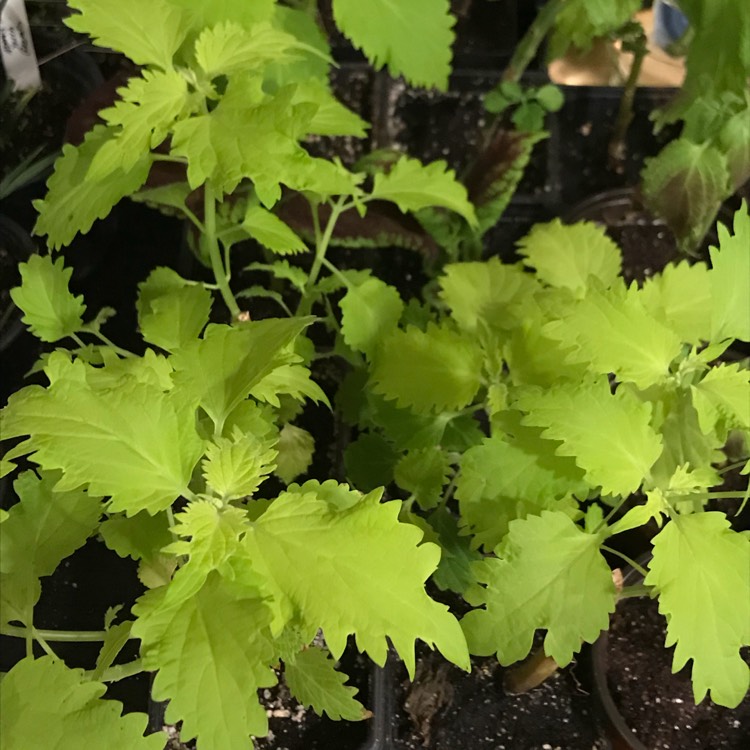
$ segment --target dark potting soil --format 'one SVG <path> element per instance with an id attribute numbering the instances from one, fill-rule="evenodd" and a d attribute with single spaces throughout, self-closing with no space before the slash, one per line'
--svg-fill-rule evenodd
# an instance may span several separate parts
<path id="1" fill-rule="evenodd" d="M 665 619 L 659 614 L 657 601 L 645 598 L 621 600 L 611 621 L 607 657 L 609 665 L 607 679 L 614 701 L 629 727 L 649 750 L 741 750 L 746 748 L 750 734 L 750 695 L 734 710 L 715 705 L 707 697 L 700 705 L 695 706 L 689 672 L 686 667 L 674 676 L 671 669 L 673 649 L 664 649 Z M 750 649 L 745 649 L 744 658 L 750 665 Z"/>

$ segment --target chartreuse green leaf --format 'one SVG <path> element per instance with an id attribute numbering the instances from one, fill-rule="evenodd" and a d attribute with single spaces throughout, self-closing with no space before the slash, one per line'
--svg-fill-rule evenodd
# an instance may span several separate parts
<path id="1" fill-rule="evenodd" d="M 390 0 L 372 0 L 369 13 L 364 14 L 358 0 L 333 0 L 333 12 L 335 21 L 340 30 L 351 40 L 354 46 L 362 50 L 377 70 L 386 64 L 393 76 L 403 75 L 411 84 L 447 89 L 451 60 L 451 47 L 454 36 L 452 28 L 455 21 L 451 14 L 448 0 L 414 0 L 408 3 L 397 3 Z M 414 43 L 415 29 L 419 29 L 419 44 Z"/>
<path id="2" fill-rule="evenodd" d="M 423 533 L 413 525 L 398 522 L 400 502 L 380 503 L 381 490 L 362 497 L 351 491 L 349 507 L 334 506 L 319 495 L 311 481 L 298 490 L 283 493 L 255 523 L 245 537 L 247 551 L 269 583 L 278 607 L 298 611 L 305 622 L 322 629 L 333 656 L 337 659 L 344 650 L 348 635 L 354 634 L 359 649 L 368 653 L 375 662 L 382 665 L 387 657 L 387 637 L 405 663 L 410 674 L 414 674 L 414 641 L 418 638 L 439 649 L 447 659 L 465 669 L 470 667 L 465 642 L 458 623 L 444 606 L 432 601 L 424 591 L 424 582 L 437 567 L 440 555 L 439 548 L 431 544 L 419 544 Z"/>
<path id="3" fill-rule="evenodd" d="M 719 248 L 710 248 L 712 268 L 711 273 L 711 292 L 713 300 L 713 313 L 711 325 L 712 341 L 717 341 L 723 338 L 734 338 L 750 342 L 750 305 L 748 305 L 748 291 L 750 284 L 750 215 L 746 201 L 735 214 L 732 236 L 723 224 L 718 223 Z"/>
<path id="4" fill-rule="evenodd" d="M 160 267 L 153 270 L 147 279 L 139 285 L 139 293 L 136 305 L 138 313 L 139 326 L 145 340 L 168 351 L 177 350 L 196 339 L 208 322 L 212 304 L 212 294 L 200 284 L 191 283 L 182 278 L 174 270 L 164 267 Z"/>
<path id="5" fill-rule="evenodd" d="M 389 399 L 395 400 L 400 407 L 409 407 L 420 413 L 436 410 L 461 409 L 470 404 L 477 392 L 481 383 L 482 351 L 474 342 L 445 326 L 429 324 L 424 332 L 411 326 L 404 330 L 394 330 L 384 339 L 375 359 L 372 371 L 373 390 Z"/>
<path id="6" fill-rule="evenodd" d="M 648 313 L 659 320 L 677 333 L 681 341 L 697 345 L 710 339 L 711 333 L 712 304 L 711 287 L 712 274 L 702 262 L 691 264 L 684 261 L 676 265 L 670 264 L 666 266 L 663 272 L 647 279 L 642 289 L 640 297 Z"/>
<path id="7" fill-rule="evenodd" d="M 249 433 L 244 433 L 235 426 L 231 439 L 219 437 L 206 447 L 206 458 L 202 463 L 203 474 L 207 483 L 220 498 L 225 501 L 236 499 L 253 494 L 260 484 L 275 468 L 276 451 L 268 448 L 264 441 Z"/>
<path id="8" fill-rule="evenodd" d="M 359 138 L 366 138 L 368 124 L 355 113 L 340 102 L 331 92 L 326 79 L 308 78 L 296 82 L 296 91 L 292 100 L 294 104 L 306 102 L 314 104 L 318 107 L 308 126 L 309 134 L 326 135 L 349 135 Z"/>
<path id="9" fill-rule="evenodd" d="M 146 70 L 139 76 L 131 78 L 126 86 L 118 89 L 119 99 L 114 106 L 101 110 L 98 115 L 111 127 L 113 137 L 104 143 L 93 158 L 87 177 L 91 180 L 103 180 L 119 168 L 126 172 L 136 165 L 144 153 L 160 145 L 167 136 L 171 126 L 189 106 L 188 83 L 181 74 L 173 70 L 163 72 Z"/>
<path id="10" fill-rule="evenodd" d="M 288 346 L 305 327 L 311 323 L 311 318 L 294 319 L 271 319 L 246 323 L 242 326 L 210 325 L 206 330 L 202 339 L 191 342 L 173 355 L 172 360 L 175 371 L 175 387 L 183 393 L 195 398 L 214 422 L 219 433 L 227 417 L 264 377 L 293 357 L 287 350 Z"/>
<path id="11" fill-rule="evenodd" d="M 312 462 L 314 447 L 314 439 L 307 431 L 287 422 L 281 429 L 277 446 L 276 468 L 273 473 L 287 483 L 292 481 L 301 474 L 305 472 Z"/>
<path id="12" fill-rule="evenodd" d="M 277 678 L 270 667 L 276 656 L 269 629 L 271 613 L 256 590 L 239 582 L 230 582 L 208 568 L 206 581 L 193 596 L 172 600 L 168 591 L 187 571 L 185 567 L 168 586 L 153 590 L 142 596 L 132 609 L 138 618 L 133 626 L 133 635 L 142 640 L 141 654 L 144 670 L 158 670 L 152 687 L 155 700 L 169 700 L 165 721 L 172 723 L 182 720 L 181 738 L 186 741 L 197 736 L 203 750 L 246 750 L 251 744 L 250 735 L 263 736 L 267 733 L 267 717 L 258 700 L 257 689 L 274 685 Z"/>
<path id="13" fill-rule="evenodd" d="M 705 434 L 712 431 L 720 418 L 725 418 L 731 427 L 750 429 L 750 370 L 741 369 L 739 364 L 726 364 L 722 363 L 710 369 L 702 380 L 696 385 L 691 386 L 693 397 L 693 404 L 697 412 L 701 429 Z"/>
<path id="14" fill-rule="evenodd" d="M 32 610 L 41 593 L 39 578 L 53 573 L 60 562 L 83 545 L 96 528 L 102 508 L 100 499 L 80 490 L 58 493 L 53 489 L 60 478 L 59 472 L 42 473 L 40 477 L 27 470 L 13 484 L 20 501 L 9 510 L 7 519 L 0 526 L 0 604 L 2 611 L 0 618 L 3 622 L 19 620 L 30 627 Z"/>
<path id="15" fill-rule="evenodd" d="M 587 490 L 582 471 L 568 458 L 554 456 L 555 443 L 538 439 L 535 446 L 513 440 L 507 436 L 498 435 L 484 440 L 482 444 L 469 449 L 462 455 L 455 495 L 459 502 L 461 525 L 471 531 L 473 547 L 482 547 L 491 552 L 504 538 L 512 521 L 532 514 L 537 515 L 543 510 L 559 510 L 574 518 L 578 515 L 578 504 L 572 494 L 585 497 Z"/>
<path id="16" fill-rule="evenodd" d="M 129 516 L 144 510 L 154 513 L 166 508 L 180 495 L 187 492 L 193 469 L 204 451 L 195 427 L 195 403 L 183 394 L 165 393 L 159 388 L 146 383 L 125 382 L 114 390 L 94 390 L 86 383 L 84 364 L 72 363 L 47 389 L 32 385 L 13 395 L 1 414 L 3 438 L 30 436 L 24 445 L 25 451 L 34 451 L 32 459 L 46 469 L 62 469 L 63 475 L 55 487 L 60 490 L 72 490 L 86 485 L 92 494 L 112 497 L 110 511 L 125 511 Z"/>
<path id="17" fill-rule="evenodd" d="M 166 513 L 151 515 L 144 511 L 132 516 L 116 515 L 104 521 L 100 526 L 99 531 L 107 547 L 115 552 L 121 557 L 129 557 L 135 560 L 152 559 L 166 546 L 175 539 L 170 532 Z"/>
<path id="18" fill-rule="evenodd" d="M 570 45 L 579 50 L 588 50 L 596 37 L 606 36 L 615 31 L 629 20 L 641 7 L 640 0 L 570 0 L 561 7 L 556 16 L 554 30 L 549 43 L 550 47 L 549 54 L 552 59 L 565 55 Z"/>
<path id="19" fill-rule="evenodd" d="M 19 264 L 22 284 L 10 291 L 11 299 L 24 313 L 23 322 L 28 325 L 32 333 L 43 341 L 54 342 L 78 332 L 83 326 L 83 317 L 86 307 L 81 296 L 74 296 L 69 290 L 69 283 L 72 273 L 72 269 L 64 267 L 64 260 L 61 256 L 54 260 L 50 257 L 32 254 L 27 262 Z"/>
<path id="20" fill-rule="evenodd" d="M 122 198 L 137 191 L 146 181 L 153 159 L 149 153 L 144 152 L 130 170 L 116 169 L 107 179 L 100 182 L 86 179 L 90 166 L 99 149 L 113 137 L 110 129 L 102 125 L 98 125 L 88 132 L 81 146 L 64 145 L 60 156 L 55 163 L 54 171 L 47 182 L 48 191 L 44 199 L 33 203 L 39 214 L 34 230 L 37 235 L 46 235 L 48 245 L 54 250 L 69 244 L 78 233 L 87 234 L 96 219 L 104 218 Z"/>
<path id="21" fill-rule="evenodd" d="M 447 265 L 440 279 L 440 297 L 449 306 L 452 316 L 463 329 L 472 332 L 476 330 L 481 322 L 495 328 L 506 329 L 514 327 L 519 321 L 519 315 L 527 299 L 533 295 L 538 286 L 537 282 L 518 266 L 502 264 L 498 258 L 494 257 L 485 262 L 466 262 Z"/>
<path id="22" fill-rule="evenodd" d="M 238 71 L 245 72 L 264 67 L 268 62 L 285 60 L 288 56 L 288 51 L 298 44 L 295 37 L 264 22 L 254 24 L 246 28 L 235 22 L 225 20 L 203 31 L 195 43 L 195 56 L 198 64 L 210 79 L 218 75 L 230 75 Z"/>
<path id="23" fill-rule="evenodd" d="M 123 14 L 121 5 L 115 0 L 69 0 L 68 6 L 81 12 L 66 18 L 66 25 L 76 31 L 90 35 L 99 46 L 113 49 L 124 54 L 134 62 L 140 65 L 154 64 L 165 70 L 171 69 L 172 59 L 185 37 L 186 27 L 183 15 L 170 0 L 134 0 L 128 5 L 129 13 Z"/>
<path id="24" fill-rule="evenodd" d="M 317 714 L 322 716 L 324 712 L 333 720 L 357 721 L 366 718 L 368 714 L 360 702 L 354 699 L 358 689 L 346 685 L 347 676 L 337 671 L 334 663 L 327 651 L 313 646 L 305 649 L 296 654 L 293 660 L 285 662 L 284 674 L 286 682 L 293 696 L 304 706 L 313 708 Z"/>
<path id="25" fill-rule="evenodd" d="M 572 308 L 564 318 L 551 322 L 542 332 L 572 349 L 566 358 L 568 362 L 586 364 L 589 370 L 598 374 L 615 373 L 620 380 L 634 383 L 642 390 L 669 378 L 669 364 L 681 352 L 682 342 L 676 333 L 648 312 L 636 287 L 626 291 L 592 291 Z"/>
<path id="26" fill-rule="evenodd" d="M 602 227 L 590 222 L 581 222 L 565 226 L 558 218 L 548 223 L 538 224 L 523 238 L 518 243 L 519 252 L 525 257 L 524 264 L 535 269 L 537 277 L 551 286 L 568 289 L 578 298 L 582 298 L 590 288 L 592 278 L 598 281 L 601 288 L 610 288 L 618 279 L 622 263 L 621 253 L 618 247 L 605 233 Z"/>
<path id="27" fill-rule="evenodd" d="M 298 401 L 309 399 L 319 403 L 329 404 L 327 397 L 318 384 L 311 379 L 310 369 L 300 364 L 285 364 L 275 369 L 250 390 L 250 395 L 260 401 L 264 401 L 279 409 L 281 405 L 280 396 L 288 395 Z"/>
<path id="28" fill-rule="evenodd" d="M 592 488 L 600 486 L 603 494 L 627 495 L 635 491 L 650 474 L 650 470 L 662 452 L 662 440 L 650 425 L 652 407 L 650 403 L 640 401 L 631 391 L 619 387 L 613 395 L 606 376 L 597 380 L 578 383 L 564 383 L 544 391 L 532 388 L 520 390 L 514 406 L 526 413 L 523 419 L 524 424 L 543 428 L 543 438 L 562 441 L 557 450 L 558 455 L 572 457 L 585 472 L 585 477 Z"/>
<path id="29" fill-rule="evenodd" d="M 358 285 L 351 285 L 339 303 L 342 316 L 341 325 L 341 332 L 345 342 L 354 350 L 361 351 L 371 357 L 379 341 L 396 327 L 404 310 L 404 305 L 398 292 L 395 288 L 371 276 Z"/>
<path id="30" fill-rule="evenodd" d="M 731 194 L 730 179 L 726 158 L 718 148 L 707 142 L 698 144 L 681 137 L 667 145 L 657 156 L 646 160 L 646 166 L 642 173 L 644 198 L 649 208 L 656 214 L 664 218 L 677 238 L 681 248 L 692 253 L 706 234 L 723 200 Z"/>
<path id="31" fill-rule="evenodd" d="M 599 549 L 600 537 L 582 531 L 565 513 L 544 511 L 539 516 L 531 515 L 524 519 L 512 521 L 506 538 L 496 550 L 497 558 L 488 558 L 474 567 L 477 577 L 487 588 L 476 587 L 472 594 L 476 603 L 484 605 L 484 609 L 475 609 L 463 618 L 462 624 L 471 652 L 478 655 L 496 654 L 502 664 L 507 665 L 525 658 L 529 652 L 537 629 L 547 629 L 544 641 L 545 653 L 561 666 L 567 665 L 584 642 L 593 642 L 609 623 L 609 614 L 614 611 L 616 593 L 610 569 Z"/>
<path id="32" fill-rule="evenodd" d="M 413 495 L 415 501 L 425 510 L 434 507 L 441 501 L 443 489 L 447 481 L 450 470 L 450 461 L 446 453 L 439 446 L 430 448 L 407 452 L 395 467 L 394 476 L 395 480 L 400 487 Z"/>
<path id="33" fill-rule="evenodd" d="M 245 28 L 250 28 L 254 25 L 271 19 L 274 13 L 274 0 L 213 0 L 209 3 L 201 2 L 194 0 L 168 0 L 171 4 L 182 9 L 187 17 L 193 30 L 200 30 L 227 21 L 239 24 Z"/>
<path id="34" fill-rule="evenodd" d="M 373 199 L 387 200 L 396 204 L 402 212 L 417 211 L 424 208 L 437 206 L 446 208 L 463 216 L 470 225 L 476 226 L 476 218 L 474 208 L 469 201 L 465 187 L 457 180 L 453 171 L 449 169 L 444 161 L 438 161 L 423 165 L 420 161 L 404 156 L 393 165 L 388 173 L 376 173 L 371 195 Z"/>
<path id="35" fill-rule="evenodd" d="M 48 747 L 58 750 L 78 750 L 82 747 L 111 747 L 123 750 L 162 750 L 165 736 L 159 732 L 144 738 L 147 718 L 143 713 L 132 713 L 122 716 L 122 703 L 110 700 L 100 700 L 106 690 L 106 685 L 86 678 L 83 669 L 70 669 L 63 663 L 47 656 L 38 659 L 26 658 L 17 663 L 3 678 L 0 694 L 0 709 L 3 719 L 0 729 L 0 744 L 4 750 L 25 750 Z"/>
<path id="36" fill-rule="evenodd" d="M 675 516 L 653 540 L 653 556 L 645 583 L 655 588 L 659 598 L 659 610 L 667 619 L 666 647 L 675 646 L 672 671 L 681 670 L 689 660 L 693 660 L 692 672 L 693 690 L 696 703 L 701 702 L 708 692 L 715 703 L 733 708 L 741 702 L 750 687 L 750 669 L 739 653 L 740 648 L 750 644 L 750 540 L 745 535 L 732 531 L 725 515 L 715 512 Z"/>
<path id="37" fill-rule="evenodd" d="M 275 215 L 261 206 L 250 204 L 242 222 L 242 228 L 255 240 L 278 255 L 291 255 L 309 251 L 306 244 L 291 228 Z"/>

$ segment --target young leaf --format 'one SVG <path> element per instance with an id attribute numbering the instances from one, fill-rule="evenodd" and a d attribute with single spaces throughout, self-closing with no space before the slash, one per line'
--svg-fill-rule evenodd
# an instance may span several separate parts
<path id="1" fill-rule="evenodd" d="M 438 540 L 442 551 L 440 563 L 432 578 L 435 584 L 442 590 L 449 590 L 463 595 L 471 585 L 476 582 L 473 572 L 473 564 L 483 559 L 483 555 L 470 547 L 471 538 L 461 533 L 456 517 L 444 505 L 431 513 L 427 520 L 430 528 L 438 534 Z"/>
<path id="2" fill-rule="evenodd" d="M 373 199 L 393 201 L 402 211 L 417 211 L 424 208 L 437 206 L 446 208 L 459 214 L 471 225 L 475 226 L 477 222 L 474 208 L 467 198 L 466 188 L 456 180 L 454 172 L 447 168 L 445 161 L 438 161 L 425 165 L 415 159 L 403 156 L 388 172 L 376 174 L 371 195 Z"/>
<path id="3" fill-rule="evenodd" d="M 712 268 L 711 273 L 711 292 L 713 300 L 713 313 L 711 325 L 711 341 L 717 341 L 723 338 L 735 338 L 745 341 L 750 341 L 750 306 L 748 302 L 748 290 L 750 286 L 750 219 L 747 202 L 743 202 L 742 207 L 735 213 L 733 232 L 732 236 L 723 224 L 718 223 L 719 248 L 710 248 Z"/>
<path id="4" fill-rule="evenodd" d="M 257 689 L 274 685 L 277 679 L 270 667 L 275 655 L 269 629 L 271 613 L 254 590 L 227 581 L 214 571 L 210 571 L 204 585 L 191 597 L 171 603 L 168 595 L 169 586 L 149 592 L 138 600 L 133 609 L 138 618 L 133 626 L 133 635 L 142 641 L 141 654 L 145 670 L 158 670 L 153 686 L 154 700 L 169 700 L 165 721 L 172 723 L 183 720 L 181 736 L 184 741 L 197 736 L 203 750 L 245 750 L 250 744 L 249 735 L 264 736 L 267 732 L 267 717 L 257 698 Z"/>
<path id="5" fill-rule="evenodd" d="M 501 664 L 507 665 L 525 658 L 531 649 L 536 629 L 547 629 L 543 650 L 561 666 L 567 665 L 584 642 L 593 642 L 608 625 L 610 613 L 614 611 L 616 593 L 609 566 L 599 550 L 600 537 L 582 531 L 565 513 L 544 511 L 541 515 L 511 522 L 508 536 L 496 551 L 498 558 L 489 558 L 477 565 L 475 572 L 487 588 L 474 591 L 478 600 L 486 608 L 473 610 L 463 618 L 462 624 L 471 652 L 478 655 L 496 654 Z"/>
<path id="6" fill-rule="evenodd" d="M 443 90 L 447 89 L 451 57 L 451 47 L 454 36 L 452 29 L 454 22 L 447 0 L 413 0 L 408 3 L 395 4 L 386 0 L 372 0 L 369 13 L 364 14 L 358 0 L 333 0 L 334 18 L 338 27 L 352 42 L 354 46 L 362 50 L 377 70 L 386 64 L 394 77 L 402 75 L 413 85 L 433 86 Z M 419 44 L 414 44 L 414 33 L 418 28 Z"/>
<path id="7" fill-rule="evenodd" d="M 421 413 L 437 410 L 461 409 L 470 404 L 476 394 L 481 382 L 482 352 L 474 342 L 445 327 L 429 324 L 425 332 L 413 327 L 394 331 L 384 339 L 375 359 L 372 374 L 375 392 L 395 400 L 399 406 L 412 408 Z"/>
<path id="8" fill-rule="evenodd" d="M 364 352 L 370 358 L 379 341 L 396 327 L 401 317 L 404 307 L 401 297 L 396 289 L 376 278 L 368 278 L 363 283 L 350 286 L 339 304 L 342 315 L 341 332 L 345 342 L 353 349 Z"/>
<path id="9" fill-rule="evenodd" d="M 122 198 L 137 191 L 146 181 L 153 160 L 150 154 L 144 153 L 133 167 L 127 171 L 120 169 L 115 170 L 107 179 L 100 182 L 86 179 L 91 164 L 100 148 L 113 137 L 108 127 L 98 125 L 88 132 L 81 146 L 64 145 L 60 156 L 55 163 L 55 168 L 47 183 L 48 192 L 43 200 L 34 201 L 34 205 L 39 214 L 34 230 L 37 235 L 47 235 L 47 243 L 51 249 L 58 249 L 69 244 L 78 233 L 87 234 L 96 219 L 104 218 Z"/>
<path id="10" fill-rule="evenodd" d="M 175 389 L 196 399 L 221 431 L 221 427 L 229 414 L 246 398 L 257 384 L 277 367 L 287 363 L 291 355 L 287 353 L 288 346 L 311 321 L 308 317 L 302 319 L 273 319 L 251 322 L 239 327 L 212 325 L 207 328 L 203 338 L 186 345 L 173 356 Z"/>
<path id="11" fill-rule="evenodd" d="M 24 750 L 32 748 L 53 747 L 57 750 L 78 750 L 82 747 L 111 747 L 120 750 L 163 750 L 164 736 L 161 731 L 144 738 L 147 718 L 143 713 L 131 713 L 121 716 L 123 704 L 112 700 L 100 700 L 106 690 L 106 685 L 87 678 L 82 669 L 70 669 L 62 662 L 45 655 L 40 659 L 26 658 L 17 663 L 3 678 L 0 694 L 0 710 L 3 720 L 0 730 L 0 745 L 6 750 Z"/>
<path id="12" fill-rule="evenodd" d="M 170 0 L 133 0 L 128 6 L 129 13 L 124 14 L 118 0 L 68 0 L 68 6 L 81 12 L 66 18 L 66 24 L 75 31 L 90 35 L 99 46 L 122 52 L 134 62 L 140 65 L 154 64 L 165 70 L 171 69 L 173 57 L 185 37 L 186 30 L 183 15 Z"/>
<path id="13" fill-rule="evenodd" d="M 298 476 L 306 471 L 312 462 L 314 447 L 314 440 L 308 431 L 288 423 L 281 429 L 277 446 L 278 453 L 274 474 L 287 484 L 291 482 Z"/>
<path id="14" fill-rule="evenodd" d="M 750 644 L 750 540 L 742 534 L 732 531 L 724 514 L 715 511 L 688 515 L 673 514 L 671 522 L 653 539 L 654 550 L 645 584 L 656 588 L 659 596 L 659 611 L 667 617 L 666 647 L 675 646 L 672 671 L 677 672 L 691 659 L 694 698 L 698 704 L 710 690 L 712 701 L 734 709 L 741 701 L 750 687 L 750 669 L 739 653 L 740 648 Z"/>
<path id="15" fill-rule="evenodd" d="M 701 430 L 707 434 L 714 430 L 719 418 L 725 418 L 731 427 L 750 429 L 750 371 L 740 368 L 739 364 L 728 365 L 723 363 L 710 369 L 704 378 L 696 385 L 691 386 L 693 397 L 693 403 L 698 414 Z"/>
<path id="16" fill-rule="evenodd" d="M 129 557 L 135 560 L 153 560 L 163 548 L 175 540 L 170 532 L 166 512 L 152 515 L 142 511 L 131 517 L 121 516 L 114 516 L 104 521 L 100 526 L 99 531 L 107 547 L 115 552 L 121 557 Z"/>
<path id="17" fill-rule="evenodd" d="M 615 373 L 620 380 L 635 383 L 640 390 L 662 382 L 669 377 L 669 365 L 681 350 L 681 340 L 677 334 L 648 313 L 638 289 L 632 287 L 627 293 L 592 291 L 574 307 L 565 317 L 550 324 L 542 330 L 545 334 L 559 341 L 565 346 L 573 349 L 566 358 L 569 363 L 585 363 L 590 371 L 599 374 Z"/>
<path id="18" fill-rule="evenodd" d="M 299 611 L 305 622 L 323 629 L 326 641 L 336 659 L 343 653 L 348 635 L 354 634 L 359 649 L 368 653 L 375 662 L 382 665 L 387 657 L 387 637 L 404 661 L 410 676 L 414 674 L 414 640 L 419 638 L 439 649 L 447 659 L 467 670 L 469 665 L 464 639 L 458 624 L 446 607 L 431 600 L 424 591 L 424 582 L 438 566 L 439 548 L 431 544 L 419 544 L 423 533 L 414 526 L 398 522 L 399 502 L 379 503 L 381 491 L 361 497 L 352 492 L 357 502 L 344 510 L 336 510 L 312 490 L 311 482 L 297 491 L 283 493 L 257 521 L 245 537 L 247 550 L 253 560 L 261 561 L 277 600 Z"/>
<path id="19" fill-rule="evenodd" d="M 326 650 L 315 647 L 309 647 L 296 654 L 293 661 L 286 661 L 284 672 L 286 682 L 293 696 L 304 706 L 311 707 L 320 717 L 325 712 L 332 720 L 358 721 L 367 717 L 367 713 L 361 703 L 354 698 L 358 689 L 345 685 L 348 677 L 335 669 L 335 664 Z"/>
<path id="20" fill-rule="evenodd" d="M 139 296 L 136 304 L 141 332 L 145 340 L 168 351 L 173 351 L 181 348 L 196 339 L 208 322 L 212 303 L 212 294 L 200 284 L 190 284 L 170 268 L 160 267 L 153 270 L 147 279 L 139 285 Z"/>
<path id="21" fill-rule="evenodd" d="M 442 498 L 443 489 L 447 481 L 450 469 L 450 462 L 445 452 L 436 446 L 431 448 L 407 452 L 395 467 L 394 476 L 396 482 L 400 487 L 413 495 L 416 502 L 425 510 L 436 506 Z"/>
<path id="22" fill-rule="evenodd" d="M 529 233 L 517 243 L 521 255 L 525 256 L 524 265 L 535 269 L 538 278 L 553 287 L 570 289 L 578 299 L 585 296 L 590 287 L 590 278 L 598 280 L 605 289 L 613 285 L 619 277 L 622 263 L 621 252 L 615 243 L 606 235 L 601 227 L 591 222 L 581 222 L 571 225 L 564 225 L 558 218 L 548 223 L 535 225 Z"/>
<path id="23" fill-rule="evenodd" d="M 307 398 L 317 403 L 322 403 L 330 406 L 327 396 L 318 385 L 312 379 L 308 368 L 298 364 L 284 364 L 275 369 L 250 390 L 250 395 L 260 401 L 264 401 L 279 409 L 281 405 L 280 396 L 287 395 L 298 401 L 302 401 Z"/>
<path id="24" fill-rule="evenodd" d="M 520 322 L 519 315 L 526 300 L 534 294 L 538 286 L 532 277 L 517 266 L 504 264 L 495 256 L 486 262 L 468 262 L 445 265 L 444 273 L 440 278 L 440 298 L 451 308 L 451 315 L 463 329 L 474 333 L 482 322 L 493 328 L 503 329 L 512 328 Z"/>
<path id="25" fill-rule="evenodd" d="M 257 262 L 249 264 L 245 269 L 247 271 L 252 271 L 256 270 L 269 272 L 277 279 L 289 281 L 295 287 L 301 291 L 305 288 L 308 278 L 307 273 L 301 268 L 289 264 L 289 262 L 284 260 L 270 264 L 266 264 Z"/>
<path id="26" fill-rule="evenodd" d="M 703 263 L 690 264 L 684 261 L 676 265 L 668 264 L 662 273 L 647 279 L 642 289 L 640 297 L 648 313 L 665 324 L 677 333 L 681 341 L 696 345 L 709 340 L 711 333 L 712 306 L 711 287 L 712 274 Z"/>
<path id="27" fill-rule="evenodd" d="M 278 255 L 290 255 L 307 252 L 308 248 L 302 239 L 296 235 L 292 229 L 274 214 L 259 205 L 249 205 L 241 227 L 255 240 Z"/>
<path id="28" fill-rule="evenodd" d="M 695 144 L 683 137 L 670 143 L 655 157 L 646 160 L 646 166 L 642 174 L 644 198 L 648 207 L 656 214 L 663 217 L 677 238 L 681 248 L 692 253 L 700 243 L 714 219 L 722 201 L 731 194 L 730 179 L 726 158 L 718 148 L 709 143 Z"/>
<path id="29" fill-rule="evenodd" d="M 640 401 L 631 391 L 620 388 L 612 395 L 607 378 L 603 377 L 595 381 L 576 383 L 564 383 L 544 391 L 532 388 L 520 391 L 515 406 L 525 412 L 524 424 L 544 428 L 542 435 L 547 439 L 563 441 L 557 450 L 558 455 L 573 457 L 578 465 L 586 472 L 586 479 L 592 487 L 601 486 L 603 494 L 628 495 L 639 487 L 662 452 L 662 441 L 650 424 L 652 404 Z"/>
<path id="30" fill-rule="evenodd" d="M 327 80 L 321 80 L 314 78 L 296 81 L 296 92 L 291 102 L 296 103 L 308 102 L 316 105 L 317 109 L 308 126 L 309 134 L 336 136 L 352 136 L 358 138 L 366 138 L 368 124 L 355 113 L 344 105 L 331 93 Z"/>
<path id="31" fill-rule="evenodd" d="M 294 36 L 263 22 L 244 28 L 238 23 L 227 20 L 223 21 L 203 31 L 195 43 L 195 53 L 196 61 L 209 79 L 222 75 L 228 76 L 239 71 L 245 72 L 264 67 L 268 62 L 281 61 L 290 56 L 286 52 L 298 44 Z"/>
<path id="32" fill-rule="evenodd" d="M 43 473 L 38 477 L 31 471 L 25 471 L 14 483 L 14 488 L 21 501 L 10 509 L 7 519 L 0 526 L 0 601 L 2 605 L 2 621 L 19 620 L 31 626 L 29 616 L 41 593 L 38 578 L 51 575 L 61 561 L 82 546 L 95 529 L 102 509 L 101 500 L 82 491 L 55 492 L 54 488 L 60 477 L 59 472 Z"/>
<path id="33" fill-rule="evenodd" d="M 207 446 L 205 459 L 202 464 L 203 474 L 207 483 L 224 502 L 252 495 L 261 483 L 275 467 L 276 452 L 269 449 L 252 434 L 244 434 L 236 427 L 230 439 L 219 437 Z"/>
<path id="34" fill-rule="evenodd" d="M 81 330 L 83 323 L 82 317 L 86 307 L 81 296 L 74 296 L 69 290 L 68 286 L 72 273 L 72 269 L 64 267 L 64 259 L 60 256 L 54 261 L 51 256 L 42 256 L 33 254 L 26 263 L 20 263 L 19 268 L 22 281 L 21 286 L 11 290 L 10 294 L 13 301 L 24 313 L 23 322 L 28 325 L 32 333 L 43 341 L 53 342 L 71 335 Z"/>
<path id="35" fill-rule="evenodd" d="M 149 384 L 129 382 L 114 390 L 98 391 L 86 386 L 82 366 L 73 363 L 65 377 L 58 379 L 46 389 L 36 386 L 26 388 L 12 396 L 1 415 L 3 438 L 30 435 L 23 448 L 34 451 L 33 459 L 45 469 L 63 469 L 63 476 L 55 487 L 60 490 L 72 490 L 87 485 L 92 494 L 112 497 L 110 510 L 135 514 L 144 509 L 154 513 L 167 507 L 188 488 L 193 469 L 203 452 L 202 443 L 195 430 L 195 404 L 188 399 L 174 397 Z"/>
<path id="36" fill-rule="evenodd" d="M 459 502 L 461 525 L 472 532 L 472 548 L 483 547 L 490 552 L 505 538 L 511 521 L 533 514 L 537 515 L 543 510 L 559 510 L 574 518 L 579 507 L 572 494 L 585 497 L 588 488 L 583 480 L 583 473 L 571 460 L 554 455 L 555 443 L 538 439 L 535 445 L 525 444 L 500 435 L 484 440 L 482 444 L 471 448 L 462 455 L 455 495 Z"/>
<path id="37" fill-rule="evenodd" d="M 146 70 L 141 75 L 131 78 L 126 86 L 118 89 L 119 100 L 113 106 L 100 111 L 99 116 L 109 124 L 113 136 L 103 144 L 94 157 L 87 174 L 87 179 L 96 181 L 103 180 L 119 168 L 126 172 L 133 168 L 145 152 L 157 147 L 164 141 L 172 125 L 188 106 L 188 85 L 184 76 L 173 70 L 163 72 Z"/>

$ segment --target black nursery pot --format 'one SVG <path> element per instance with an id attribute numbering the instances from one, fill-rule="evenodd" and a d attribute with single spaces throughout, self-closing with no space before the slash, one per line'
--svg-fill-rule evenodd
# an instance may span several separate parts
<path id="1" fill-rule="evenodd" d="M 688 667 L 673 675 L 671 669 L 673 649 L 664 648 L 666 621 L 659 613 L 656 600 L 640 597 L 621 600 L 611 620 L 610 630 L 601 636 L 591 649 L 591 682 L 602 722 L 615 750 L 745 750 L 750 732 L 750 696 L 735 709 L 729 709 L 713 704 L 707 697 L 700 705 L 695 706 Z M 643 577 L 631 567 L 624 574 L 624 584 L 639 584 Z M 750 664 L 750 650 L 746 650 L 745 658 Z"/>

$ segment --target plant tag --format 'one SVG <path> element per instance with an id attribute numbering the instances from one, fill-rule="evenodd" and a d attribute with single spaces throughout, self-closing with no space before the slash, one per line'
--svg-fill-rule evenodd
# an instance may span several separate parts
<path id="1" fill-rule="evenodd" d="M 15 88 L 23 90 L 41 87 L 41 79 L 36 54 L 34 48 L 24 0 L 7 0 L 0 15 L 0 54 L 7 77 L 14 83 Z"/>

